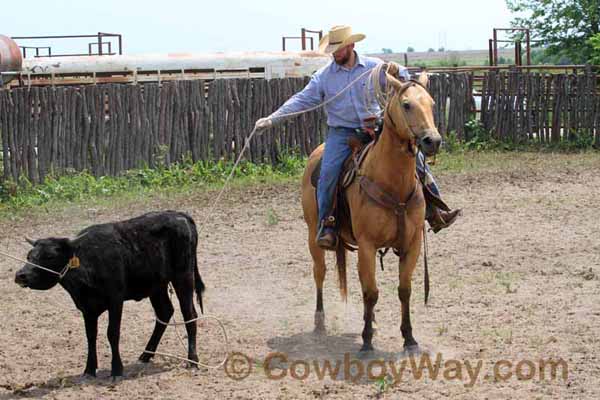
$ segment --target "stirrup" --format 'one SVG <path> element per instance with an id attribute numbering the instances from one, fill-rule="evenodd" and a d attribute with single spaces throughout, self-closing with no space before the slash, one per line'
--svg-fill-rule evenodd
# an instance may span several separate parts
<path id="1" fill-rule="evenodd" d="M 439 217 L 441 221 L 439 224 L 435 224 L 433 227 L 430 223 L 430 226 L 429 231 L 433 231 L 433 233 L 436 233 L 443 229 L 448 227 L 452 225 L 458 218 L 458 217 L 462 215 L 462 209 L 459 209 L 449 212 L 449 214 L 455 213 L 447 222 L 441 214 L 439 214 Z"/>
<path id="2" fill-rule="evenodd" d="M 321 226 L 317 233 L 316 242 L 318 246 L 326 250 L 336 250 L 338 243 L 338 237 L 337 233 L 335 229 L 335 216 L 330 216 L 321 222 Z M 329 228 L 327 233 L 325 232 L 325 228 Z"/>

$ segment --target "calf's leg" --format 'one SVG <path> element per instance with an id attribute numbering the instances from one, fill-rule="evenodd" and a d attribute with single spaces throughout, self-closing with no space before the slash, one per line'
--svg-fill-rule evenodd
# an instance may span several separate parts
<path id="1" fill-rule="evenodd" d="M 189 321 L 195 319 L 198 315 L 195 309 L 193 301 L 194 285 L 194 281 L 192 273 L 182 276 L 174 281 L 173 284 L 180 306 L 184 321 Z M 188 359 L 196 362 L 199 360 L 196 348 L 197 321 L 193 321 L 186 324 L 186 329 L 188 337 Z M 196 366 L 198 365 L 190 362 L 190 366 Z"/>
<path id="2" fill-rule="evenodd" d="M 168 294 L 167 286 L 165 286 L 149 297 L 157 318 L 166 323 L 169 322 L 174 312 L 174 309 Z M 167 326 L 157 321 L 152 334 L 145 349 L 146 351 L 155 352 L 164 332 Z M 144 351 L 139 358 L 141 362 L 149 362 L 153 355 Z"/>
<path id="3" fill-rule="evenodd" d="M 84 371 L 84 375 L 89 376 L 95 377 L 97 368 L 97 355 L 96 348 L 97 332 L 98 316 L 92 314 L 88 312 L 84 312 L 83 316 L 85 325 L 86 334 L 88 346 L 88 352 L 86 366 Z"/>
<path id="4" fill-rule="evenodd" d="M 120 355 L 119 350 L 120 327 L 121 323 L 123 303 L 121 302 L 112 305 L 109 309 L 109 321 L 107 331 L 107 335 L 111 349 L 112 354 L 111 367 L 111 375 L 113 378 L 118 377 L 123 375 L 123 366 Z"/>

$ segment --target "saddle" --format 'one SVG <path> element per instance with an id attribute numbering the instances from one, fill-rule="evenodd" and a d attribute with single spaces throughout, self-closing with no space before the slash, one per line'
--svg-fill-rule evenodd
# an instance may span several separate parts
<path id="1" fill-rule="evenodd" d="M 344 162 L 332 204 L 332 214 L 337 222 L 338 230 L 345 229 L 350 233 L 353 240 L 355 239 L 352 227 L 350 210 L 344 192 L 356 179 L 357 173 L 369 152 L 377 141 L 378 135 L 374 139 L 364 143 L 355 138 L 349 138 L 349 144 L 353 152 Z M 373 201 L 382 207 L 392 210 L 398 218 L 398 230 L 397 239 L 403 238 L 404 220 L 407 205 L 413 201 L 413 196 L 417 188 L 403 202 L 391 194 L 384 191 L 374 182 L 364 176 L 360 176 L 359 183 L 362 191 Z M 451 211 L 443 200 L 436 195 L 425 185 L 421 184 L 421 181 L 417 175 L 417 186 L 421 186 L 426 203 L 446 211 Z M 311 184 L 317 190 L 322 162 L 320 158 L 311 176 Z M 397 243 L 390 243 L 388 247 L 394 248 L 397 255 L 404 253 L 404 249 L 400 248 Z M 350 251 L 356 250 L 343 241 L 343 245 Z"/>

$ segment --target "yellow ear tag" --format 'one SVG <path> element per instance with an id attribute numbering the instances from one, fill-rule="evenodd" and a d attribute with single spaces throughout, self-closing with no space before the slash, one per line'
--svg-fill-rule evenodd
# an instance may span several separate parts
<path id="1" fill-rule="evenodd" d="M 73 269 L 81 267 L 80 266 L 80 260 L 77 256 L 73 256 L 69 261 L 69 268 Z"/>

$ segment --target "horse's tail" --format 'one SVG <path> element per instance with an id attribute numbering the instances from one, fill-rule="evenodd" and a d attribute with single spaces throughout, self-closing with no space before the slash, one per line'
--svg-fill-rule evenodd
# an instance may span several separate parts
<path id="1" fill-rule="evenodd" d="M 341 238 L 339 238 L 338 243 L 336 249 L 336 262 L 338 273 L 338 277 L 340 292 L 341 296 L 344 301 L 347 301 L 347 285 L 346 262 L 346 249 Z"/>

